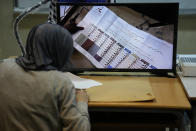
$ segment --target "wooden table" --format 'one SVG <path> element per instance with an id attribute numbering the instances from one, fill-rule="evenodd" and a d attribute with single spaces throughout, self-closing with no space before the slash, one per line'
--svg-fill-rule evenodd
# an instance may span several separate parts
<path id="1" fill-rule="evenodd" d="M 148 113 L 152 113 L 156 114 L 165 113 L 175 115 L 179 121 L 179 127 L 177 127 L 181 130 L 185 130 L 184 123 L 185 123 L 184 118 L 184 112 L 191 109 L 191 106 L 184 92 L 183 87 L 180 82 L 177 78 L 156 77 L 135 77 L 141 80 L 142 79 L 146 79 L 149 81 L 156 99 L 152 101 L 142 102 L 103 102 L 99 101 L 97 102 L 93 102 L 89 101 L 89 111 L 99 111 L 120 112 L 128 112 L 141 113 L 143 112 Z M 127 77 L 133 78 L 133 76 L 81 76 L 81 77 L 95 80 L 102 83 L 104 88 L 108 88 L 104 86 L 104 82 L 107 81 L 111 82 L 111 87 L 112 85 L 112 81 L 114 77 L 119 79 L 118 80 L 120 81 Z M 123 83 L 120 85 L 118 86 L 123 86 Z"/>

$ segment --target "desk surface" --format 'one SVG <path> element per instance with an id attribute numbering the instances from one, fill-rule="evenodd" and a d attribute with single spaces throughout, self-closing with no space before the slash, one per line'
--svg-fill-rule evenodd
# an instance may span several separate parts
<path id="1" fill-rule="evenodd" d="M 189 109 L 192 107 L 191 106 L 184 92 L 183 87 L 179 80 L 176 78 L 156 77 L 136 77 L 139 79 L 148 79 L 152 88 L 155 98 L 155 100 L 146 102 L 100 102 L 93 102 L 89 101 L 89 107 L 123 107 L 142 108 L 152 108 L 171 109 Z M 124 77 L 130 77 L 131 80 L 132 76 L 81 76 L 81 77 L 95 80 L 99 82 L 103 83 L 102 87 L 103 86 L 104 88 L 104 83 L 106 81 L 110 81 L 112 87 L 112 80 L 117 78 L 122 81 Z M 121 87 L 123 84 L 122 82 L 122 84 Z"/>

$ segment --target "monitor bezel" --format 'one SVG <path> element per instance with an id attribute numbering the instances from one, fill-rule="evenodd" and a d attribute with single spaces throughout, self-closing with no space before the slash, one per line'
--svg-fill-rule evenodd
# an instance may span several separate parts
<path id="1" fill-rule="evenodd" d="M 101 5 L 106 6 L 117 6 L 140 5 L 155 5 L 153 6 L 159 5 L 163 6 L 163 5 L 168 8 L 170 5 L 171 7 L 169 8 L 175 8 L 174 13 L 176 18 L 176 22 L 174 24 L 174 34 L 173 49 L 173 53 L 172 68 L 170 69 L 119 69 L 121 68 L 116 69 L 112 69 L 104 68 L 106 69 L 98 68 L 72 68 L 68 69 L 68 71 L 73 72 L 83 72 L 87 71 L 100 72 L 136 72 L 142 72 L 159 73 L 171 73 L 169 72 L 176 74 L 176 62 L 177 44 L 177 37 L 178 25 L 179 7 L 179 3 L 175 2 L 167 3 L 131 3 L 95 3 L 89 3 L 79 2 L 75 3 L 65 2 L 57 2 L 56 5 L 57 20 L 57 24 L 62 25 L 62 24 L 60 21 L 60 6 L 63 5 L 81 6 L 97 6 Z"/>

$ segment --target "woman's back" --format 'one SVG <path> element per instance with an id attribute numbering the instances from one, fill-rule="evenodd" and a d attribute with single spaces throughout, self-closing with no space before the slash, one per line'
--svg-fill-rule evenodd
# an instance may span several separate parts
<path id="1" fill-rule="evenodd" d="M 0 91 L 0 106 L 1 104 L 0 113 L 0 129 L 3 130 L 10 131 L 14 130 L 15 131 L 19 130 L 22 131 L 32 130 L 39 131 L 55 131 L 62 130 L 64 124 L 62 124 L 62 118 L 61 109 L 62 104 L 60 104 L 63 100 L 59 97 L 64 97 L 64 99 L 69 100 L 71 96 L 76 97 L 73 94 L 67 95 L 66 92 L 70 92 L 72 90 L 73 86 L 69 79 L 62 73 L 58 71 L 31 71 L 25 72 L 20 66 L 16 64 L 14 59 L 8 59 L 0 64 L 0 84 L 1 82 Z M 64 116 L 71 120 L 73 120 L 72 116 L 68 114 Z M 82 120 L 82 118 L 79 113 L 78 118 Z M 75 112 L 70 110 L 69 113 L 71 112 L 73 113 Z M 68 104 L 70 104 L 68 100 Z"/>

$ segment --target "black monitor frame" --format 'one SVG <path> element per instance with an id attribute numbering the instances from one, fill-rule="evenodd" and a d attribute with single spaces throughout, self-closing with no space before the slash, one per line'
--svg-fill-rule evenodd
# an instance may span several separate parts
<path id="1" fill-rule="evenodd" d="M 75 68 L 69 69 L 69 71 L 74 72 L 80 72 L 91 71 L 100 72 L 104 71 L 109 72 L 141 72 L 160 73 L 162 74 L 167 73 L 172 73 L 176 74 L 176 59 L 177 39 L 177 33 L 178 21 L 179 7 L 179 3 L 73 3 L 61 2 L 57 2 L 56 6 L 57 10 L 57 24 L 62 25 L 66 22 L 75 11 L 76 10 L 78 6 L 94 6 L 98 5 L 109 6 L 128 6 L 135 9 L 136 10 L 141 12 L 144 13 L 150 17 L 155 17 L 159 15 L 154 14 L 153 16 L 152 11 L 152 10 L 156 8 L 158 10 L 157 13 L 162 13 L 163 11 L 166 16 L 163 17 L 169 18 L 167 22 L 166 23 L 172 22 L 174 25 L 174 31 L 173 50 L 173 54 L 172 69 L 111 69 L 89 68 Z M 60 21 L 60 6 L 62 5 L 67 5 L 74 6 L 66 16 L 63 20 L 64 21 Z M 155 19 L 165 19 L 162 17 L 158 18 Z M 142 12 L 142 10 L 144 11 L 146 12 Z"/>

